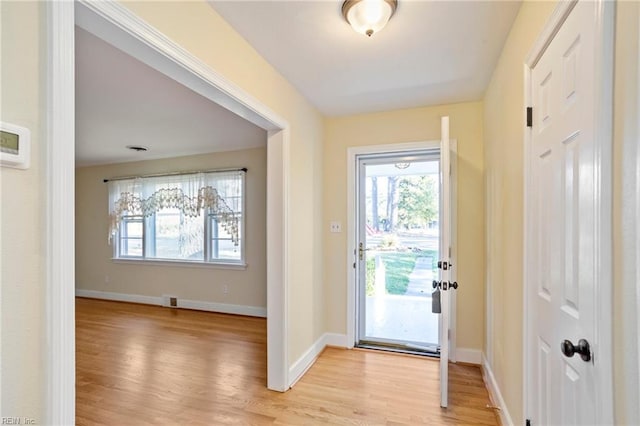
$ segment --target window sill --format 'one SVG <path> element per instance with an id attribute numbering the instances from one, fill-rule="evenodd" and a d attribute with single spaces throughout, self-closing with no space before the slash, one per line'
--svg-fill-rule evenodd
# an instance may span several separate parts
<path id="1" fill-rule="evenodd" d="M 242 270 L 246 270 L 248 266 L 246 263 L 233 263 L 188 261 L 172 260 L 154 259 L 116 258 L 112 258 L 112 263 L 160 266 L 169 266 L 193 268 L 208 268 L 219 269 Z"/>

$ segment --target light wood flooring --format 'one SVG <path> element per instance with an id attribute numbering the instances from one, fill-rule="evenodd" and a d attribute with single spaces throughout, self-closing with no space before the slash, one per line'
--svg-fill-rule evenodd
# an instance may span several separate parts
<path id="1" fill-rule="evenodd" d="M 77 399 L 76 418 L 77 425 L 228 425 L 309 425 L 322 424 L 345 425 L 441 425 L 460 424 L 497 425 L 495 414 L 485 406 L 489 401 L 478 366 L 450 365 L 450 406 L 447 410 L 439 408 L 438 391 L 438 361 L 423 358 L 372 351 L 327 348 L 306 375 L 287 393 L 266 390 L 266 320 L 255 318 L 78 298 L 76 302 Z"/>

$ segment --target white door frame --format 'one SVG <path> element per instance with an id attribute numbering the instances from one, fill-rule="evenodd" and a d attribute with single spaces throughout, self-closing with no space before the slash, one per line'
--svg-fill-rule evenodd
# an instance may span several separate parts
<path id="1" fill-rule="evenodd" d="M 595 103 L 598 111 L 595 127 L 597 159 L 605 173 L 599 176 L 600 200 L 597 216 L 597 228 L 593 231 L 600 233 L 602 246 L 599 252 L 599 267 L 596 272 L 598 278 L 596 287 L 597 312 L 595 312 L 597 345 L 593 345 L 594 359 L 599 365 L 596 381 L 599 385 L 599 396 L 596 409 L 598 418 L 593 421 L 597 424 L 613 424 L 613 357 L 612 348 L 613 320 L 612 305 L 613 301 L 612 246 L 612 148 L 614 18 L 615 5 L 611 2 L 604 0 L 595 0 L 598 4 L 597 26 L 595 39 L 596 43 Z M 534 219 L 535 209 L 532 197 L 530 175 L 533 157 L 531 128 L 524 127 L 524 200 L 523 303 L 525 315 L 523 321 L 523 404 L 525 417 L 529 418 L 534 410 L 529 401 L 530 396 L 529 351 L 533 349 L 528 345 L 531 334 L 531 324 L 535 317 L 533 310 L 533 301 L 528 297 L 529 291 L 534 284 L 529 278 L 529 274 L 536 266 L 531 260 L 528 253 L 532 252 L 531 244 L 535 223 Z M 526 114 L 526 108 L 532 104 L 532 70 L 579 0 L 570 0 L 559 2 L 555 9 L 525 60 L 524 69 L 524 92 L 523 119 Z"/>
<path id="2" fill-rule="evenodd" d="M 357 294 L 357 287 L 355 270 L 352 266 L 355 261 L 356 245 L 358 230 L 356 226 L 356 202 L 357 160 L 358 155 L 393 153 L 397 153 L 440 148 L 440 140 L 432 140 L 428 141 L 353 147 L 347 148 L 347 226 L 346 230 L 347 238 L 346 262 L 347 268 L 347 322 L 347 338 L 348 348 L 353 348 L 355 342 L 357 318 L 356 306 Z M 457 222 L 456 207 L 457 203 L 456 176 L 457 140 L 450 139 L 452 173 L 451 188 L 451 219 L 452 263 L 457 266 Z M 456 361 L 456 290 L 451 292 L 449 359 L 452 363 Z M 455 280 L 456 272 L 455 265 L 452 271 L 452 279 Z"/>
<path id="3" fill-rule="evenodd" d="M 640 384 L 640 338 L 638 335 L 640 332 L 640 148 L 637 143 L 633 145 L 633 141 L 629 141 L 626 145 L 631 145 L 635 150 L 635 178 L 634 182 L 635 190 L 629 202 L 635 207 L 635 226 L 630 236 L 633 246 L 635 246 L 635 251 L 625 255 L 623 260 L 626 264 L 635 265 L 635 269 L 632 273 L 635 277 L 636 289 L 635 287 L 636 303 L 635 311 L 636 317 L 636 325 L 635 329 L 638 360 L 637 361 L 637 376 L 631 382 L 636 384 Z M 637 58 L 638 58 L 638 68 L 636 92 L 636 120 L 637 124 L 636 131 L 636 138 L 640 138 L 640 34 L 639 34 Z M 636 385 L 634 404 L 635 402 L 640 407 L 640 391 Z M 638 24 L 640 28 L 640 11 L 637 18 Z"/>
<path id="4" fill-rule="evenodd" d="M 75 311 L 74 182 L 75 178 L 74 31 L 76 10 L 85 28 L 195 91 L 268 131 L 267 212 L 268 252 L 267 267 L 267 373 L 269 389 L 284 391 L 288 388 L 288 292 L 289 272 L 288 268 L 289 206 L 289 166 L 290 125 L 269 108 L 208 66 L 117 2 L 93 2 L 82 0 L 78 3 L 58 1 L 46 3 L 47 68 L 46 73 L 47 103 L 47 127 L 44 148 L 44 161 L 46 165 L 46 319 L 47 323 L 45 355 L 46 359 L 45 424 L 75 424 Z"/>

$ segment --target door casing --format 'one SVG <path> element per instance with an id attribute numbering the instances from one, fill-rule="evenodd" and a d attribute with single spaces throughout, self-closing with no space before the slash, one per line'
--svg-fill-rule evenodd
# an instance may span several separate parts
<path id="1" fill-rule="evenodd" d="M 356 184 L 358 177 L 357 157 L 361 155 L 408 153 L 412 151 L 421 151 L 440 148 L 440 140 L 428 140 L 430 141 L 350 147 L 347 151 L 347 249 L 346 253 L 347 275 L 347 340 L 349 349 L 354 347 L 356 337 L 357 315 L 356 306 L 357 296 L 357 270 L 351 267 L 356 260 L 357 224 L 356 219 L 357 209 L 356 205 L 357 199 Z M 456 173 L 457 143 L 456 139 L 450 139 L 452 176 L 451 183 L 451 219 L 452 263 L 457 266 L 457 217 L 456 213 L 457 197 Z M 451 292 L 449 360 L 456 363 L 456 291 Z M 452 279 L 456 280 L 456 269 L 455 266 L 452 270 Z"/>
<path id="2" fill-rule="evenodd" d="M 596 83 L 595 100 L 598 112 L 595 124 L 596 144 L 603 173 L 600 177 L 600 192 L 599 215 L 602 247 L 600 253 L 599 283 L 612 283 L 612 200 L 611 196 L 612 182 L 613 53 L 614 49 L 614 16 L 615 6 L 612 1 L 596 0 L 598 7 L 596 35 Z M 530 175 L 533 157 L 531 129 L 524 126 L 524 196 L 523 305 L 525 314 L 523 320 L 523 411 L 526 419 L 532 415 L 534 408 L 530 402 L 530 385 L 531 381 L 528 354 L 530 350 L 529 341 L 531 334 L 531 325 L 535 318 L 533 310 L 533 302 L 528 295 L 530 290 L 535 284 L 530 278 L 530 273 L 536 266 L 528 254 L 532 251 L 532 244 L 535 220 L 535 206 L 533 202 Z M 612 347 L 612 285 L 597 285 L 596 294 L 598 309 L 595 313 L 596 332 L 599 342 L 593 349 L 598 358 L 599 368 L 597 379 L 601 397 L 597 411 L 599 418 L 593 421 L 597 424 L 613 424 L 614 418 L 613 414 Z M 549 44 L 577 3 L 577 0 L 557 3 L 558 4 L 525 60 L 524 71 L 524 85 L 523 126 L 526 121 L 526 108 L 532 104 L 532 71 Z"/>

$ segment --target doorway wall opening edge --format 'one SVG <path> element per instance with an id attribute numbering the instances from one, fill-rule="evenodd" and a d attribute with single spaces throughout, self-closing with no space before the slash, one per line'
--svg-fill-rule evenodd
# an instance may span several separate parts
<path id="1" fill-rule="evenodd" d="M 74 56 L 75 6 L 90 14 L 108 31 L 118 32 L 121 40 L 133 40 L 171 69 L 158 70 L 174 78 L 166 72 L 181 73 L 181 79 L 175 79 L 193 89 L 187 80 L 193 85 L 201 87 L 200 94 L 218 103 L 268 131 L 267 214 L 268 243 L 267 276 L 267 377 L 269 389 L 283 391 L 288 389 L 288 295 L 289 271 L 288 265 L 289 213 L 289 154 L 290 137 L 289 124 L 263 104 L 223 77 L 118 3 L 114 2 L 47 2 L 45 7 L 46 39 L 46 127 L 43 146 L 43 159 L 46 169 L 43 185 L 46 189 L 45 228 L 45 332 L 46 342 L 44 363 L 46 375 L 44 397 L 44 422 L 48 424 L 75 424 L 75 310 L 74 209 L 75 151 Z"/>

